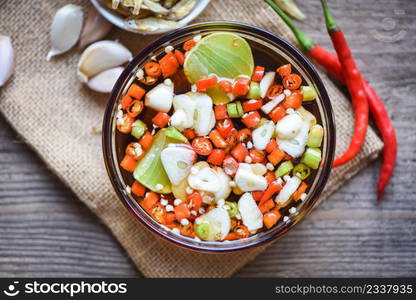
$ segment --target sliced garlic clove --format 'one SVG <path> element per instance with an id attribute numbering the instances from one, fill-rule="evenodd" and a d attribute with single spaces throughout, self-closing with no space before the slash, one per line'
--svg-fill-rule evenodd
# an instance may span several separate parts
<path id="1" fill-rule="evenodd" d="M 117 80 L 125 68 L 121 67 L 117 67 L 115 68 L 109 69 L 100 73 L 92 78 L 87 82 L 87 86 L 93 90 L 98 92 L 105 93 L 110 93 L 112 90 Z"/>
<path id="2" fill-rule="evenodd" d="M 83 13 L 81 7 L 75 5 L 69 4 L 59 9 L 54 16 L 51 28 L 50 37 L 51 45 L 51 49 L 48 53 L 46 59 L 48 61 L 54 56 L 61 54 L 71 49 L 77 42 L 80 36 L 81 31 L 83 23 Z"/>
<path id="3" fill-rule="evenodd" d="M 108 34 L 112 27 L 112 24 L 105 19 L 95 8 L 96 7 L 91 7 L 87 15 L 84 27 L 81 34 L 79 45 L 80 48 L 84 48 L 85 46 L 101 39 Z"/>
<path id="4" fill-rule="evenodd" d="M 92 44 L 85 49 L 80 58 L 78 65 L 78 76 L 82 82 L 87 82 L 89 78 L 94 76 L 104 71 L 121 65 L 131 60 L 132 58 L 132 53 L 125 47 L 119 43 L 112 41 L 108 40 L 104 40 Z"/>
<path id="5" fill-rule="evenodd" d="M 10 37 L 6 36 L 0 36 L 0 87 L 3 86 L 10 77 L 14 71 L 15 63 L 15 56 L 14 51 Z"/>

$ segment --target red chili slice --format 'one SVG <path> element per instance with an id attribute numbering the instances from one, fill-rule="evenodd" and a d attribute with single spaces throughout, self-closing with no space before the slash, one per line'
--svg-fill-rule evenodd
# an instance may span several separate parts
<path id="1" fill-rule="evenodd" d="M 202 137 L 196 137 L 192 142 L 192 146 L 196 152 L 196 153 L 200 155 L 207 156 L 212 152 L 213 147 L 211 141 L 206 138 Z"/>

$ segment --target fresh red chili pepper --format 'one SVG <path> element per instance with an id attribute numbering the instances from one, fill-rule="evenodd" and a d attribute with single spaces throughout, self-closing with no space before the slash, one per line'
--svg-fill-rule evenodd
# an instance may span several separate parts
<path id="1" fill-rule="evenodd" d="M 369 106 L 374 118 L 376 124 L 380 131 L 384 143 L 383 160 L 383 164 L 381 169 L 379 181 L 378 186 L 378 200 L 382 197 L 384 190 L 388 183 L 393 173 L 395 165 L 395 161 L 397 156 L 397 141 L 396 136 L 395 129 L 388 115 L 388 113 L 382 101 L 376 92 L 368 83 L 363 80 L 366 83 L 365 86 L 366 93 L 372 96 L 368 98 L 369 100 Z"/>
<path id="2" fill-rule="evenodd" d="M 394 127 L 389 117 L 386 109 L 382 101 L 375 90 L 374 90 L 363 77 L 363 83 L 369 104 L 369 108 L 372 114 L 376 124 L 380 132 L 384 143 L 383 158 L 383 165 L 381 171 L 378 187 L 378 198 L 381 198 L 383 191 L 392 175 L 397 157 L 397 141 Z M 292 21 L 279 7 L 274 4 L 272 0 L 265 0 L 279 15 L 291 29 L 302 47 L 309 57 L 313 59 L 322 66 L 334 77 L 341 82 L 345 83 L 341 64 L 337 56 L 327 50 L 323 47 L 317 44 L 309 37 L 304 34 L 296 27 Z"/>
<path id="3" fill-rule="evenodd" d="M 348 89 L 352 99 L 352 104 L 355 116 L 355 125 L 353 137 L 348 148 L 340 157 L 336 158 L 333 164 L 333 167 L 337 167 L 346 163 L 353 159 L 360 151 L 365 139 L 368 126 L 368 112 L 369 110 L 367 96 L 366 96 L 362 80 L 361 74 L 356 65 L 347 42 L 343 33 L 339 28 L 332 16 L 329 10 L 326 0 L 321 0 L 323 10 L 326 22 L 327 29 L 343 69 L 343 73 L 346 83 Z"/>
<path id="4" fill-rule="evenodd" d="M 244 125 L 248 128 L 252 128 L 254 127 L 260 122 L 261 118 L 260 114 L 256 111 L 252 111 L 254 112 L 249 112 L 244 115 L 243 116 L 241 120 Z"/>
<path id="5" fill-rule="evenodd" d="M 217 121 L 216 128 L 218 131 L 222 136 L 222 137 L 226 138 L 230 136 L 234 128 L 234 125 L 231 119 L 226 118 L 226 119 L 221 120 Z"/>
<path id="6" fill-rule="evenodd" d="M 290 74 L 291 74 L 292 70 L 291 72 L 291 64 L 285 64 L 287 65 L 280 66 L 280 67 L 276 69 L 276 71 L 282 78 Z"/>

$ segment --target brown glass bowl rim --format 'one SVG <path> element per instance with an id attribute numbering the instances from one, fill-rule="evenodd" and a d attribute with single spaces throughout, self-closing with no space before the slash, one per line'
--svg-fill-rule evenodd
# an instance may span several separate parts
<path id="1" fill-rule="evenodd" d="M 335 128 L 334 115 L 328 94 L 323 83 L 314 66 L 301 52 L 288 42 L 282 38 L 270 32 L 259 27 L 238 22 L 213 21 L 209 22 L 198 23 L 186 26 L 162 36 L 143 49 L 127 66 L 117 81 L 110 95 L 104 116 L 103 124 L 102 143 L 105 165 L 111 182 L 118 197 L 133 217 L 153 233 L 181 247 L 201 252 L 216 253 L 228 252 L 246 249 L 270 243 L 280 237 L 292 228 L 310 212 L 317 202 L 322 191 L 328 180 L 330 174 L 335 152 Z M 122 191 L 125 189 L 117 173 L 115 163 L 112 158 L 114 157 L 112 141 L 112 116 L 114 104 L 117 100 L 125 82 L 140 61 L 162 45 L 172 40 L 181 36 L 197 30 L 215 30 L 217 27 L 232 27 L 237 30 L 244 31 L 248 34 L 255 34 L 270 42 L 277 44 L 287 53 L 294 58 L 299 65 L 302 65 L 318 89 L 324 114 L 323 116 L 327 123 L 328 132 L 326 132 L 328 142 L 326 147 L 327 155 L 327 159 L 324 163 L 320 176 L 316 183 L 316 188 L 309 192 L 308 201 L 302 209 L 302 213 L 297 216 L 281 230 L 276 231 L 245 244 L 225 246 L 223 244 L 221 248 L 207 247 L 202 244 L 195 244 L 166 234 L 140 214 L 127 197 Z"/>

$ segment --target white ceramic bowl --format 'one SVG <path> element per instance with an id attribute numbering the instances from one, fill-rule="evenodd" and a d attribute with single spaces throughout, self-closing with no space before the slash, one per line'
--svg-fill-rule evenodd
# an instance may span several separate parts
<path id="1" fill-rule="evenodd" d="M 121 15 L 114 10 L 110 8 L 105 5 L 102 0 L 91 0 L 92 3 L 101 15 L 105 18 L 110 22 L 116 26 L 127 31 L 140 34 L 159 34 L 167 32 L 174 30 L 175 29 L 167 30 L 163 30 L 151 32 L 145 32 L 136 30 L 128 26 L 125 21 L 125 17 Z M 182 19 L 178 21 L 181 27 L 186 25 L 196 18 L 200 13 L 204 10 L 211 0 L 197 0 L 195 7 L 191 11 L 191 12 Z"/>

